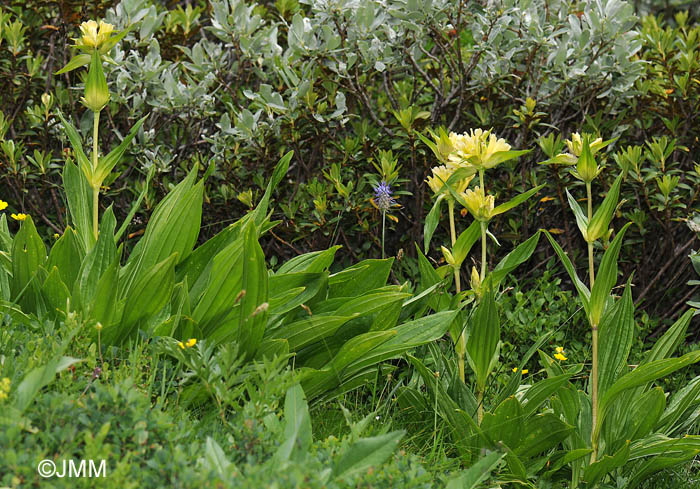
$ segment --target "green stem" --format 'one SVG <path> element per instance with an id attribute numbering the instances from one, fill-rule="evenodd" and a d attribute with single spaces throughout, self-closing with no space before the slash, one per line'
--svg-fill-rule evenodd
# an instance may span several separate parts
<path id="1" fill-rule="evenodd" d="M 483 390 L 480 386 L 478 389 L 477 396 L 477 421 L 478 425 L 481 425 L 483 418 Z"/>
<path id="2" fill-rule="evenodd" d="M 458 358 L 458 364 L 459 376 L 462 382 L 465 382 L 465 366 L 466 338 L 463 330 L 457 340 L 456 351 Z M 454 202 L 451 198 L 448 202 L 451 243 L 453 248 L 456 241 L 456 235 L 454 215 Z M 456 291 L 457 295 L 461 292 L 460 273 L 459 268 L 456 268 L 454 272 Z"/>
<path id="3" fill-rule="evenodd" d="M 385 226 L 386 212 L 382 212 L 382 239 L 381 243 L 382 253 L 382 259 L 386 258 L 385 257 L 385 247 L 384 249 L 385 243 Z"/>
<path id="4" fill-rule="evenodd" d="M 598 324 L 591 322 L 592 338 L 592 360 L 591 383 L 592 421 L 592 440 L 591 438 L 592 451 L 590 464 L 596 462 L 598 447 L 597 441 L 593 437 L 593 432 L 597 424 L 598 412 Z M 589 270 L 590 290 L 593 289 L 595 279 L 594 256 L 594 251 L 593 242 L 588 241 L 588 260 Z M 590 223 L 592 216 L 592 196 L 591 183 L 586 181 L 588 221 Z"/>
<path id="5" fill-rule="evenodd" d="M 456 235 L 454 215 L 454 202 L 451 198 L 449 201 L 448 199 L 449 218 L 450 230 L 451 242 L 451 246 L 454 247 L 456 240 Z M 456 292 L 459 294 L 461 291 L 460 276 L 459 269 L 455 269 L 455 278 Z"/>
<path id="6" fill-rule="evenodd" d="M 482 284 L 485 279 L 486 272 L 487 266 L 487 245 L 486 240 L 487 234 L 486 234 L 488 223 L 483 221 L 480 222 L 481 232 L 481 268 L 480 277 Z"/>
<path id="7" fill-rule="evenodd" d="M 98 166 L 98 140 L 99 122 L 100 112 L 98 111 L 93 112 L 93 155 L 92 153 L 93 160 L 92 165 L 93 175 L 96 174 Z M 94 182 L 91 182 L 93 186 L 93 234 L 96 240 L 98 239 L 99 219 L 98 220 L 99 213 L 99 185 Z"/>
<path id="8" fill-rule="evenodd" d="M 484 180 L 484 170 L 482 169 L 479 170 L 480 187 L 481 189 L 484 193 L 485 195 Z"/>

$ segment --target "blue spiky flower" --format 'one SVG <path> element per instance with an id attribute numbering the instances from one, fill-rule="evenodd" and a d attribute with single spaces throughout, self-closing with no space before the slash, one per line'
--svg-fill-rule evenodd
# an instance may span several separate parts
<path id="1" fill-rule="evenodd" d="M 374 192 L 375 202 L 379 210 L 386 213 L 395 202 L 395 201 L 392 197 L 392 191 L 390 185 L 386 181 L 382 181 L 374 187 Z"/>

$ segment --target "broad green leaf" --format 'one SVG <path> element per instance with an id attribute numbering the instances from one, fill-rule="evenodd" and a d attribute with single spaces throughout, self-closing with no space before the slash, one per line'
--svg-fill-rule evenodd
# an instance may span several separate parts
<path id="1" fill-rule="evenodd" d="M 290 351 L 297 351 L 311 344 L 315 343 L 333 335 L 341 326 L 351 319 L 350 317 L 338 316 L 316 315 L 312 315 L 289 324 L 285 324 L 269 332 L 269 338 L 279 338 L 288 340 Z"/>
<path id="2" fill-rule="evenodd" d="M 599 328 L 598 395 L 603 395 L 614 382 L 627 364 L 627 360 L 633 341 L 635 325 L 633 314 L 634 308 L 631 292 L 631 283 L 628 282 L 621 299 L 615 303 L 613 307 L 604 313 Z"/>
<path id="3" fill-rule="evenodd" d="M 66 195 L 71 221 L 79 238 L 80 245 L 82 250 L 81 255 L 83 255 L 93 247 L 96 241 L 92 227 L 92 208 L 93 202 L 92 195 L 92 191 L 86 178 L 82 171 L 74 164 L 70 160 L 65 163 L 62 175 L 63 185 Z"/>
<path id="4" fill-rule="evenodd" d="M 207 436 L 204 452 L 204 457 L 201 462 L 206 470 L 207 469 L 216 472 L 221 479 L 230 477 L 235 470 L 235 466 L 227 459 L 225 453 L 215 440 L 209 436 Z"/>
<path id="5" fill-rule="evenodd" d="M 328 298 L 343 297 L 355 297 L 368 291 L 374 289 L 384 286 L 387 282 L 393 261 L 393 258 L 383 260 L 377 259 L 368 259 L 361 261 L 356 264 L 330 276 L 329 279 L 329 291 Z"/>
<path id="6" fill-rule="evenodd" d="M 433 235 L 440 221 L 440 208 L 443 197 L 441 193 L 436 199 L 424 222 L 424 248 L 426 254 L 429 250 L 429 245 Z"/>
<path id="7" fill-rule="evenodd" d="M 116 225 L 116 219 L 110 206 L 102 217 L 97 243 L 87 254 L 83 262 L 73 289 L 73 296 L 78 302 L 83 311 L 88 312 L 96 291 L 98 282 L 107 268 L 114 262 L 117 255 L 117 249 L 113 238 Z"/>
<path id="8" fill-rule="evenodd" d="M 452 253 L 458 265 L 461 265 L 464 260 L 465 260 L 474 244 L 480 239 L 480 223 L 475 220 L 469 227 L 460 234 L 452 248 Z"/>
<path id="9" fill-rule="evenodd" d="M 480 389 L 484 389 L 492 367 L 492 359 L 497 349 L 500 337 L 500 325 L 493 292 L 488 286 L 486 292 L 470 321 L 470 332 L 467 342 L 467 359 L 476 376 L 476 382 Z"/>
<path id="10" fill-rule="evenodd" d="M 84 53 L 75 56 L 61 69 L 53 74 L 58 75 L 63 74 L 69 72 L 86 65 L 90 63 L 91 59 L 91 55 Z"/>
<path id="11" fill-rule="evenodd" d="M 515 451 L 516 455 L 523 458 L 528 458 L 533 457 L 556 446 L 570 435 L 574 428 L 562 421 L 552 414 L 547 413 L 534 416 L 528 419 L 525 423 L 523 430 L 525 434 L 521 443 Z"/>
<path id="12" fill-rule="evenodd" d="M 384 361 L 400 357 L 404 353 L 417 347 L 437 340 L 445 335 L 450 324 L 457 315 L 457 311 L 444 311 L 402 324 L 389 331 L 396 332 L 387 341 L 366 353 L 363 357 L 349 365 L 348 369 L 361 370 Z"/>
<path id="13" fill-rule="evenodd" d="M 544 187 L 544 183 L 523 193 L 518 195 L 509 201 L 494 208 L 493 212 L 493 216 L 502 214 L 526 201 L 533 195 L 539 191 L 540 189 Z"/>
<path id="14" fill-rule="evenodd" d="M 668 407 L 655 427 L 655 431 L 660 431 L 666 434 L 670 434 L 676 424 L 691 406 L 697 405 L 700 401 L 700 375 L 693 379 L 685 386 L 680 389 L 671 396 L 669 402 Z"/>
<path id="15" fill-rule="evenodd" d="M 644 355 L 643 360 L 639 363 L 643 364 L 670 357 L 684 340 L 688 327 L 693 316 L 693 310 L 688 310 L 670 327 L 654 345 L 651 351 Z"/>
<path id="16" fill-rule="evenodd" d="M 123 270 L 123 278 L 120 282 L 120 289 L 122 297 L 131 291 L 133 286 L 145 271 L 176 253 L 176 263 L 180 263 L 187 258 L 192 251 L 197 240 L 201 224 L 203 189 L 203 180 L 195 184 L 197 172 L 196 165 L 184 180 L 177 185 L 156 207 L 149 221 L 143 236 L 132 252 Z"/>
<path id="17" fill-rule="evenodd" d="M 239 325 L 237 335 L 237 342 L 249 360 L 253 357 L 264 335 L 268 314 L 268 275 L 265 263 L 265 258 L 254 228 L 251 224 L 245 232 L 242 265 L 241 288 L 246 291 L 241 300 L 241 305 L 239 309 Z"/>
<path id="18" fill-rule="evenodd" d="M 584 212 L 578 203 L 575 199 L 570 193 L 568 189 L 565 189 L 569 205 L 572 210 L 574 214 L 576 219 L 577 225 L 584 239 L 587 239 L 588 219 Z"/>
<path id="19" fill-rule="evenodd" d="M 72 124 L 63 118 L 62 114 L 59 111 L 57 114 L 62 123 L 64 131 L 72 145 L 78 165 L 84 176 L 87 184 L 90 188 L 94 184 L 93 179 L 93 170 L 92 163 L 84 152 L 81 139 L 79 134 Z M 78 222 L 74 222 L 77 229 L 81 229 Z M 74 191 L 79 190 L 74 188 Z"/>
<path id="20" fill-rule="evenodd" d="M 590 295 L 590 291 L 582 281 L 577 276 L 575 269 L 568 256 L 554 239 L 549 232 L 545 231 L 545 233 L 551 244 L 561 261 L 574 284 L 577 290 L 584 309 L 588 315 L 589 311 Z"/>
<path id="21" fill-rule="evenodd" d="M 89 317 L 95 321 L 100 323 L 104 326 L 111 326 L 116 319 L 117 307 L 119 271 L 120 269 L 120 253 L 117 253 L 113 261 L 104 272 L 96 283 L 94 295 L 90 305 L 90 312 Z"/>
<path id="22" fill-rule="evenodd" d="M 94 172 L 95 181 L 100 183 L 104 181 L 121 159 L 127 148 L 141 127 L 143 123 L 148 116 L 145 116 L 135 123 L 128 134 L 117 147 L 116 147 L 105 156 L 101 158 L 99 158 L 97 168 Z"/>
<path id="23" fill-rule="evenodd" d="M 140 276 L 127 296 L 120 324 L 104 328 L 103 335 L 105 343 L 121 343 L 127 340 L 141 323 L 149 319 L 164 307 L 170 298 L 174 284 L 174 268 L 178 254 L 174 253 L 171 256 L 147 270 Z"/>
<path id="24" fill-rule="evenodd" d="M 617 275 L 618 269 L 617 262 L 623 238 L 626 231 L 631 223 L 628 223 L 618 232 L 615 238 L 604 254 L 599 267 L 595 282 L 591 291 L 589 315 L 591 324 L 599 325 L 610 293 L 617 281 Z"/>
<path id="25" fill-rule="evenodd" d="M 287 390 L 285 398 L 285 423 L 284 438 L 275 455 L 273 460 L 277 463 L 279 463 L 291 460 L 302 463 L 307 456 L 312 440 L 312 436 L 311 421 L 307 404 L 304 393 L 300 385 L 297 384 Z"/>
<path id="26" fill-rule="evenodd" d="M 241 231 L 244 228 L 240 220 L 235 223 L 228 226 L 216 235 L 197 248 L 186 258 L 179 263 L 176 267 L 176 281 L 181 282 L 186 278 L 189 283 L 193 284 L 191 296 L 195 297 L 199 297 L 206 286 L 213 264 L 213 260 L 216 255 L 232 243 L 242 236 Z"/>
<path id="27" fill-rule="evenodd" d="M 70 299 L 70 294 L 68 289 L 61 279 L 60 274 L 57 267 L 53 266 L 50 270 L 47 277 L 42 286 L 42 293 L 46 301 L 49 308 L 49 313 L 53 318 L 58 310 L 66 310 L 67 301 Z"/>
<path id="28" fill-rule="evenodd" d="M 319 291 L 327 286 L 327 272 L 319 273 L 310 273 L 298 272 L 294 273 L 275 274 L 269 277 L 268 281 L 269 287 L 269 314 L 273 316 L 284 314 L 303 304 L 316 295 Z"/>
<path id="29" fill-rule="evenodd" d="M 650 390 L 637 399 L 631 409 L 627 414 L 628 418 L 625 428 L 625 440 L 636 440 L 644 437 L 651 433 L 657 423 L 658 423 L 666 404 L 666 399 L 663 390 L 659 386 Z"/>
<path id="30" fill-rule="evenodd" d="M 620 174 L 608 191 L 603 201 L 599 207 L 594 213 L 587 227 L 587 241 L 591 242 L 597 240 L 606 233 L 615 210 L 617 206 L 622 178 Z"/>
<path id="31" fill-rule="evenodd" d="M 700 455 L 700 449 L 688 450 L 679 455 L 671 456 L 656 456 L 642 465 L 634 474 L 626 485 L 624 489 L 634 489 L 644 482 L 648 480 L 650 475 L 661 471 L 687 462 Z"/>
<path id="32" fill-rule="evenodd" d="M 595 487 L 598 482 L 602 481 L 606 475 L 615 469 L 623 466 L 628 461 L 630 454 L 630 441 L 628 440 L 623 447 L 612 456 L 606 455 L 584 469 L 584 479 L 591 487 Z"/>
<path id="33" fill-rule="evenodd" d="M 555 393 L 563 386 L 568 383 L 569 379 L 574 375 L 571 374 L 564 374 L 557 376 L 544 379 L 536 383 L 526 390 L 522 397 L 523 411 L 524 418 L 527 418 L 535 414 L 540 407 Z"/>
<path id="34" fill-rule="evenodd" d="M 256 225 L 259 226 L 263 223 L 268 211 L 269 202 L 273 191 L 287 173 L 291 159 L 294 153 L 293 151 L 288 151 L 279 161 L 276 166 L 263 196 L 257 207 L 252 214 Z"/>
<path id="35" fill-rule="evenodd" d="M 499 262 L 491 273 L 491 279 L 496 288 L 506 276 L 521 264 L 529 259 L 532 254 L 535 250 L 539 241 L 541 231 L 539 231 L 524 242 L 518 245 L 514 250 L 509 253 Z"/>
<path id="36" fill-rule="evenodd" d="M 365 472 L 371 467 L 379 467 L 388 459 L 395 450 L 406 431 L 395 431 L 385 434 L 370 438 L 361 439 L 351 444 L 333 467 L 333 477 L 338 478 L 349 477 L 353 475 Z"/>
<path id="37" fill-rule="evenodd" d="M 11 282 L 12 296 L 25 312 L 33 312 L 37 310 L 36 298 L 33 290 L 39 290 L 43 277 L 39 277 L 40 267 L 44 266 L 47 258 L 45 246 L 38 234 L 30 215 L 22 223 L 19 230 L 13 240 L 11 253 L 12 267 L 12 278 Z M 36 280 L 33 287 L 29 286 Z"/>
<path id="38" fill-rule="evenodd" d="M 481 487 L 481 483 L 485 481 L 490 475 L 493 470 L 497 467 L 504 455 L 496 452 L 492 452 L 480 459 L 470 467 L 457 476 L 449 480 L 445 489 L 476 489 Z"/>
<path id="39" fill-rule="evenodd" d="M 74 364 L 83 361 L 72 357 L 63 356 L 66 346 L 72 339 L 77 331 L 75 329 L 64 342 L 59 349 L 58 354 L 50 359 L 45 365 L 35 368 L 26 374 L 22 380 L 12 392 L 12 405 L 21 413 L 25 411 L 41 389 L 54 380 L 56 374 Z"/>
<path id="40" fill-rule="evenodd" d="M 602 424 L 612 404 L 621 393 L 629 389 L 645 385 L 652 381 L 666 376 L 684 367 L 700 361 L 700 351 L 693 351 L 679 358 L 675 358 L 656 360 L 639 366 L 634 370 L 620 377 L 608 390 L 602 397 L 599 402 L 599 410 L 597 424 L 594 428 L 593 439 L 597 441 Z"/>
<path id="41" fill-rule="evenodd" d="M 317 273 L 327 271 L 333 262 L 336 251 L 342 247 L 337 245 L 325 250 L 307 253 L 291 258 L 280 267 L 276 273 L 278 275 L 288 273 Z"/>
<path id="42" fill-rule="evenodd" d="M 71 290 L 72 290 L 79 273 L 84 255 L 84 252 L 81 247 L 77 233 L 71 227 L 67 227 L 64 233 L 53 245 L 49 253 L 47 265 L 48 268 L 56 267 L 64 284 Z"/>
<path id="43" fill-rule="evenodd" d="M 509 448 L 514 449 L 518 447 L 522 439 L 525 416 L 523 412 L 523 406 L 513 395 L 497 406 L 493 413 L 488 412 L 484 412 L 481 428 L 488 437 L 496 444 L 503 443 Z"/>

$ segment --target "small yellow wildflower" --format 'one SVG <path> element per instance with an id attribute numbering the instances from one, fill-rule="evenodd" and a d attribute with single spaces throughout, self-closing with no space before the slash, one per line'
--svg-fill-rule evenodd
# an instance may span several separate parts
<path id="1" fill-rule="evenodd" d="M 8 203 L 2 200 L 0 200 L 0 212 L 8 207 Z"/>
<path id="2" fill-rule="evenodd" d="M 563 354 L 564 352 L 564 348 L 562 347 L 556 347 L 555 350 L 556 353 L 559 353 Z"/>
<path id="3" fill-rule="evenodd" d="M 521 372 L 524 375 L 528 373 L 530 371 L 527 369 L 522 369 Z M 513 373 L 517 373 L 518 369 L 517 367 L 514 367 L 512 370 Z"/>
<path id="4" fill-rule="evenodd" d="M 17 213 L 19 214 L 12 213 L 11 216 L 14 220 L 21 221 L 25 221 L 28 216 L 27 214 L 21 213 Z"/>
<path id="5" fill-rule="evenodd" d="M 186 342 L 186 346 L 189 348 L 190 347 L 196 346 L 195 345 L 197 341 L 195 338 L 191 338 Z"/>
<path id="6" fill-rule="evenodd" d="M 181 342 L 178 342 L 177 344 L 180 348 L 184 350 L 185 349 L 185 345 Z"/>
<path id="7" fill-rule="evenodd" d="M 60 237 L 61 236 L 57 233 L 56 233 L 53 235 L 54 239 L 59 239 Z"/>
<path id="8" fill-rule="evenodd" d="M 566 361 L 567 359 L 567 357 L 560 353 L 555 353 L 554 358 L 560 361 Z"/>

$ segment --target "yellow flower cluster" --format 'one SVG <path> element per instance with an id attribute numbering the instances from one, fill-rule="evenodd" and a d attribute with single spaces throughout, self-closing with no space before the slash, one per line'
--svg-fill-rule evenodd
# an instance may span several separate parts
<path id="1" fill-rule="evenodd" d="M 483 189 L 478 186 L 473 190 L 470 189 L 460 194 L 465 201 L 467 209 L 477 221 L 488 221 L 494 216 L 495 197 L 492 195 L 486 195 Z"/>
<path id="2" fill-rule="evenodd" d="M 454 150 L 449 157 L 450 161 L 458 165 L 462 165 L 467 164 L 476 167 L 476 169 L 483 170 L 495 167 L 500 161 L 497 156 L 497 153 L 510 151 L 511 147 L 503 138 L 498 138 L 489 131 L 484 131 L 480 128 L 471 130 L 470 132 L 459 135 L 451 133 L 450 137 Z"/>
<path id="3" fill-rule="evenodd" d="M 99 24 L 93 20 L 83 22 L 80 26 L 82 36 L 80 40 L 83 46 L 93 48 L 98 48 L 108 40 L 114 30 L 114 26 L 101 20 Z"/>
<path id="4" fill-rule="evenodd" d="M 521 374 L 525 375 L 526 374 L 530 371 L 527 369 L 522 369 L 521 372 Z M 517 373 L 519 369 L 516 367 L 515 366 L 512 370 L 513 373 Z"/>
<path id="5" fill-rule="evenodd" d="M 495 205 L 494 196 L 486 195 L 483 188 L 477 187 L 473 190 L 468 190 L 468 186 L 475 174 L 496 166 L 505 159 L 499 154 L 511 151 L 511 147 L 503 138 L 498 138 L 489 131 L 484 131 L 480 129 L 472 129 L 468 133 L 458 134 L 451 132 L 448 137 L 444 132 L 439 138 L 435 135 L 434 150 L 443 165 L 432 168 L 432 175 L 428 177 L 426 181 L 436 196 L 450 199 L 451 195 L 445 184 L 450 177 L 458 170 L 467 170 L 461 172 L 463 178 L 455 182 L 451 182 L 452 189 L 465 200 L 467 209 L 478 221 L 489 221 L 493 216 L 493 210 Z"/>
<path id="6" fill-rule="evenodd" d="M 187 342 L 183 343 L 184 342 L 178 342 L 178 346 L 182 349 L 194 347 L 197 341 L 195 338 L 190 338 Z"/>
<path id="7" fill-rule="evenodd" d="M 0 401 L 7 399 L 10 391 L 11 381 L 9 378 L 6 377 L 1 380 L 0 381 Z"/>
<path id="8" fill-rule="evenodd" d="M 21 221 L 25 221 L 28 216 L 27 214 L 21 213 L 16 213 L 18 214 L 12 213 L 11 216 L 14 220 Z"/>
<path id="9" fill-rule="evenodd" d="M 554 358 L 560 361 L 566 361 L 568 358 L 564 355 L 565 351 L 563 347 L 556 347 L 555 350 Z"/>

